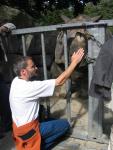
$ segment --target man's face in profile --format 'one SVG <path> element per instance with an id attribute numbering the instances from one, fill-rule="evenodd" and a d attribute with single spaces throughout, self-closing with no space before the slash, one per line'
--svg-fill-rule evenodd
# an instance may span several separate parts
<path id="1" fill-rule="evenodd" d="M 27 62 L 27 68 L 26 66 L 27 76 L 28 80 L 29 80 L 34 77 L 37 76 L 37 70 L 38 70 L 32 59 L 29 59 Z"/>

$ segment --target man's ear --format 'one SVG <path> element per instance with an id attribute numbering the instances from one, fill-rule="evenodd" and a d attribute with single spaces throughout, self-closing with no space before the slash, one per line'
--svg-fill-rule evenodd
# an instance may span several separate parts
<path id="1" fill-rule="evenodd" d="M 22 69 L 20 73 L 22 75 L 20 76 L 25 76 L 26 74 L 26 69 Z"/>

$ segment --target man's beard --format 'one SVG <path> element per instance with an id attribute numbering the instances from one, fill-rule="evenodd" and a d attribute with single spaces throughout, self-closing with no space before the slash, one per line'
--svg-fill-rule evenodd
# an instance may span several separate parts
<path id="1" fill-rule="evenodd" d="M 39 80 L 38 79 L 38 72 L 37 71 L 29 77 L 29 81 Z"/>

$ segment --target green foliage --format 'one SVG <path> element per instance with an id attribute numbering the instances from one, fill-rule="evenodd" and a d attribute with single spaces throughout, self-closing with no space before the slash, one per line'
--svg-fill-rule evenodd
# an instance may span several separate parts
<path id="1" fill-rule="evenodd" d="M 113 8 L 112 10 L 113 6 L 113 1 L 111 0 L 101 0 L 100 3 L 99 2 L 97 6 L 95 6 L 90 4 L 90 3 L 86 5 L 84 13 L 90 16 L 94 16 L 101 15 L 103 16 L 103 19 L 113 19 Z"/>
<path id="2" fill-rule="evenodd" d="M 61 18 L 61 16 L 60 18 L 61 14 L 64 14 L 70 18 L 73 18 L 73 13 L 71 12 L 67 9 L 62 9 L 64 10 L 56 10 L 52 12 L 53 11 L 47 11 L 46 15 L 44 15 L 42 14 L 39 19 L 37 19 L 38 24 L 43 25 L 49 25 L 53 24 L 64 23 Z"/>
<path id="3" fill-rule="evenodd" d="M 27 1 L 23 1 L 20 3 L 18 4 L 23 4 L 22 11 L 24 6 L 28 6 L 29 4 L 29 7 L 26 7 L 24 8 L 28 8 L 23 10 L 35 18 L 36 22 L 36 25 L 47 25 L 63 23 L 62 19 L 60 18 L 61 14 L 63 14 L 69 17 L 70 18 L 74 18 L 73 14 L 73 10 L 70 11 L 69 9 L 65 9 L 57 10 L 59 9 L 55 10 L 54 8 L 54 11 L 50 11 L 49 9 L 43 10 L 47 12 L 42 12 L 42 14 L 38 15 L 39 9 L 35 9 L 38 7 L 36 7 L 37 5 L 35 4 L 40 4 L 35 2 L 38 2 L 35 0 L 29 0 L 31 1 L 25 0 Z M 101 19 L 113 19 L 113 0 L 99 0 L 101 1 L 96 4 L 98 5 L 94 5 L 90 2 L 91 3 L 86 3 L 86 6 L 84 8 L 84 14 L 89 16 L 92 17 L 99 15 L 101 15 L 104 17 Z M 4 4 L 13 6 L 17 6 L 16 5 L 15 1 L 6 0 L 1 2 L 0 3 L 0 4 Z M 33 7 L 32 11 L 30 10 L 29 9 L 29 8 L 31 9 Z M 33 5 L 35 5 L 34 8 Z M 18 8 L 20 5 L 17 7 Z M 41 2 L 40 0 L 39 2 Z"/>
<path id="4" fill-rule="evenodd" d="M 93 3 L 87 3 L 84 10 L 84 14 L 90 16 L 90 17 L 94 17 L 100 15 L 102 16 L 102 19 L 113 19 L 113 0 L 100 0 L 100 2 L 96 5 L 91 4 Z M 57 10 L 51 11 L 47 11 L 46 15 L 41 15 L 40 18 L 37 19 L 38 24 L 43 25 L 47 25 L 54 24 L 63 23 L 63 22 L 60 17 L 61 14 L 63 14 L 69 17 L 70 18 L 74 18 L 73 13 L 73 11 L 69 11 L 68 9 L 65 9 L 61 10 Z"/>
<path id="5" fill-rule="evenodd" d="M 102 19 L 113 19 L 113 0 L 101 0 L 100 3 L 99 2 L 97 6 L 96 6 L 89 4 L 85 7 L 84 14 L 88 15 L 92 17 L 99 15 L 103 16 L 102 17 Z M 109 29 L 113 34 L 113 27 L 109 27 Z"/>

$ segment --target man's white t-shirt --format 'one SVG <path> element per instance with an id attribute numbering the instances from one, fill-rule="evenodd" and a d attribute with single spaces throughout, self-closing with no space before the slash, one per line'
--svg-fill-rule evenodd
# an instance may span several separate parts
<path id="1" fill-rule="evenodd" d="M 39 109 L 39 98 L 42 97 L 52 96 L 55 88 L 55 79 L 40 81 L 28 81 L 21 79 L 20 79 L 17 77 L 16 76 L 12 82 L 10 92 L 9 101 L 10 99 L 10 104 L 12 115 L 13 120 L 16 124 L 17 126 L 21 126 L 34 120 L 38 117 Z"/>

